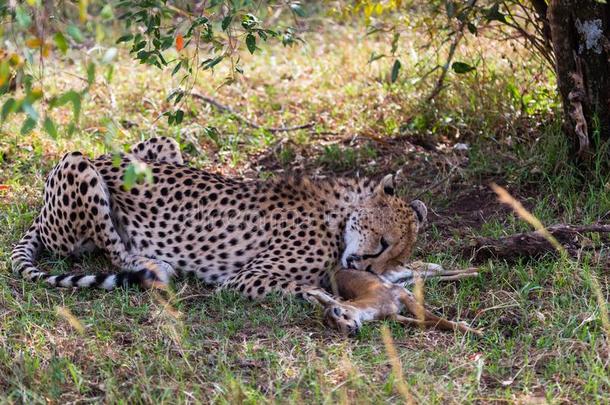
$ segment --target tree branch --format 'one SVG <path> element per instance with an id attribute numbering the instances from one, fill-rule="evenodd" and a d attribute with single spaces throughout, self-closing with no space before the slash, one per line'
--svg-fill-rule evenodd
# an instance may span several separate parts
<path id="1" fill-rule="evenodd" d="M 459 43 L 463 37 L 465 24 L 460 21 L 459 26 L 451 43 L 446 63 L 442 68 L 442 71 L 436 82 L 435 86 L 431 92 L 426 99 L 427 103 L 432 100 L 442 91 L 445 78 L 449 69 L 454 56 L 456 50 Z"/>

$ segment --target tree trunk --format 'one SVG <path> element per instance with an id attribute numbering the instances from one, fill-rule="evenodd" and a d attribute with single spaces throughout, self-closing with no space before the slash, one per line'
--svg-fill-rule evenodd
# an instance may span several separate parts
<path id="1" fill-rule="evenodd" d="M 610 18 L 610 5 L 592 0 L 551 0 L 548 6 L 547 15 L 556 63 L 556 71 L 558 86 L 562 101 L 567 132 L 573 136 L 576 152 L 579 157 L 586 159 L 598 153 L 605 153 L 603 146 L 610 138 Z"/>

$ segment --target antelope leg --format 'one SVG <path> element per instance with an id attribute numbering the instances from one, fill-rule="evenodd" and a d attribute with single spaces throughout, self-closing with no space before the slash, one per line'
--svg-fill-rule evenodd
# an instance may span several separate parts
<path id="1" fill-rule="evenodd" d="M 404 289 L 404 293 L 402 293 L 400 299 L 407 309 L 410 312 L 414 315 L 424 317 L 421 321 L 424 326 L 432 326 L 447 330 L 456 330 L 465 333 L 470 332 L 482 337 L 482 331 L 472 328 L 465 324 L 460 322 L 454 322 L 440 317 L 434 314 L 418 302 L 412 294 L 408 290 Z"/>
<path id="2" fill-rule="evenodd" d="M 413 284 L 415 279 L 419 277 L 424 279 L 435 278 L 441 281 L 449 281 L 475 277 L 479 275 L 477 268 L 471 268 L 456 270 L 447 270 L 437 264 L 418 261 L 405 265 L 399 265 L 389 269 L 381 275 L 384 280 L 394 284 Z"/>

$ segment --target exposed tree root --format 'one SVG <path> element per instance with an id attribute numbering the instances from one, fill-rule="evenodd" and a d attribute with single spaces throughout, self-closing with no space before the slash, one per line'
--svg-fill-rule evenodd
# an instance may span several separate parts
<path id="1" fill-rule="evenodd" d="M 481 261 L 490 258 L 497 258 L 512 261 L 520 257 L 539 257 L 545 254 L 557 252 L 555 248 L 548 242 L 539 231 L 520 233 L 497 239 L 481 237 L 473 240 L 470 245 L 463 249 L 463 253 L 476 261 Z M 546 228 L 569 253 L 575 257 L 580 249 L 590 246 L 585 235 L 595 233 L 606 234 L 606 239 L 610 231 L 610 225 L 599 224 L 579 226 L 561 224 Z"/>

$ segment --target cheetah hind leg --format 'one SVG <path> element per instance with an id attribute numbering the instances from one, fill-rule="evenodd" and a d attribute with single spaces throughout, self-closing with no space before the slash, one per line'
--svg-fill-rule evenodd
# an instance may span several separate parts
<path id="1" fill-rule="evenodd" d="M 43 281 L 52 286 L 65 287 L 94 287 L 109 289 L 119 286 L 136 284 L 145 287 L 164 287 L 174 273 L 172 267 L 164 262 L 137 255 L 129 250 L 113 223 L 109 197 L 103 179 L 89 159 L 77 152 L 65 156 L 49 175 L 45 189 L 45 204 L 38 218 L 15 248 L 12 255 L 13 269 L 24 278 L 33 281 Z M 66 273 L 59 275 L 52 275 L 41 269 L 35 263 L 36 256 L 43 247 L 57 254 L 65 256 L 78 251 L 85 243 L 88 248 L 92 244 L 105 251 L 113 265 L 123 270 L 117 273 L 87 274 Z M 53 194 L 70 188 L 75 189 L 78 193 L 63 192 L 62 204 L 57 203 L 58 198 L 52 198 Z M 59 224 L 50 220 L 52 218 L 63 218 L 63 223 Z"/>

